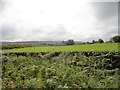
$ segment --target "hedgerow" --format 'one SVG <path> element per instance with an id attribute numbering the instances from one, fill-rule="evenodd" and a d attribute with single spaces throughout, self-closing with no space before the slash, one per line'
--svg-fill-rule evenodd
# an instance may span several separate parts
<path id="1" fill-rule="evenodd" d="M 119 63 L 120 57 L 119 58 L 120 54 L 119 52 L 58 52 L 44 53 L 41 52 L 37 53 L 4 53 L 2 56 L 2 84 L 3 88 L 119 88 L 120 72 L 120 61 Z"/>

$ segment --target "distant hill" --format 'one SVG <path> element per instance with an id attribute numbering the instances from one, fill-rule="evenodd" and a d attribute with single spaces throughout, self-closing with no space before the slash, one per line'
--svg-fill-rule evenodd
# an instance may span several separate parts
<path id="1" fill-rule="evenodd" d="M 50 45 L 48 44 L 55 45 L 63 45 L 62 41 L 19 41 L 17 42 L 0 42 L 1 45 L 1 43 L 4 44 L 27 44 L 38 45 L 45 44 Z M 81 44 L 83 42 L 79 41 L 74 41 L 76 45 L 77 44 Z"/>

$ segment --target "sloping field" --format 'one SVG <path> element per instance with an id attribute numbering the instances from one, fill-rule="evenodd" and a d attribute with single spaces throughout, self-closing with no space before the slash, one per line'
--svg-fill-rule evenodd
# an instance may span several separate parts
<path id="1" fill-rule="evenodd" d="M 77 45 L 63 46 L 46 46 L 48 47 L 44 46 L 46 47 L 42 46 L 43 47 L 39 46 L 37 47 L 33 47 L 21 48 L 17 49 L 3 50 L 3 52 L 47 52 L 62 51 L 118 51 L 120 44 L 120 43 L 101 43 L 103 44 L 97 43 L 99 44 L 91 44 Z"/>

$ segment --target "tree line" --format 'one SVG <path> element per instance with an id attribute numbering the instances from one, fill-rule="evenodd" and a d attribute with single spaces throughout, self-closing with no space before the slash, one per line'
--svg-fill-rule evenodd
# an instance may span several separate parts
<path id="1" fill-rule="evenodd" d="M 85 42 L 81 44 L 88 44 L 101 43 L 114 43 L 112 42 L 116 43 L 120 42 L 120 36 L 118 35 L 111 37 L 110 40 L 105 42 L 103 39 L 98 39 L 98 41 L 94 40 L 91 41 L 93 42 Z M 71 45 L 75 44 L 74 40 L 72 39 L 67 40 L 69 41 L 63 41 L 61 42 L 67 45 Z"/>
<path id="2" fill-rule="evenodd" d="M 1 47 L 2 50 L 7 49 L 21 48 L 30 47 L 36 46 L 38 45 L 26 44 L 2 44 Z M 109 43 L 116 42 L 114 43 L 120 42 L 120 36 L 116 35 L 116 36 L 111 37 L 110 40 L 105 42 L 103 39 L 99 39 L 96 41 L 97 40 L 92 40 L 92 42 L 84 42 L 80 44 L 88 44 L 101 43 Z M 58 46 L 63 45 L 74 45 L 75 43 L 76 42 L 72 39 L 67 40 L 69 41 L 62 41 L 62 43 L 57 45 L 60 45 Z M 49 47 L 50 46 L 55 46 L 52 44 L 48 44 Z M 47 44 L 43 44 L 46 45 L 47 45 Z"/>

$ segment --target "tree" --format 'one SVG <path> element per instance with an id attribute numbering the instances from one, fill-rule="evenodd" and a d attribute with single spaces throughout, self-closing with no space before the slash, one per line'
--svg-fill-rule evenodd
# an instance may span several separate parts
<path id="1" fill-rule="evenodd" d="M 66 41 L 62 41 L 63 45 L 65 42 Z"/>
<path id="2" fill-rule="evenodd" d="M 120 36 L 117 35 L 113 37 L 110 39 L 110 41 L 115 42 L 120 42 Z"/>
<path id="3" fill-rule="evenodd" d="M 98 41 L 92 40 L 93 45 L 94 43 L 98 43 L 96 42 Z"/>
<path id="4" fill-rule="evenodd" d="M 90 44 L 90 42 L 85 42 L 88 44 Z"/>
<path id="5" fill-rule="evenodd" d="M 101 38 L 100 40 L 99 38 L 98 43 L 104 43 L 104 42 Z"/>
<path id="6" fill-rule="evenodd" d="M 69 39 L 66 43 L 67 45 L 71 45 L 75 44 L 73 39 Z"/>

